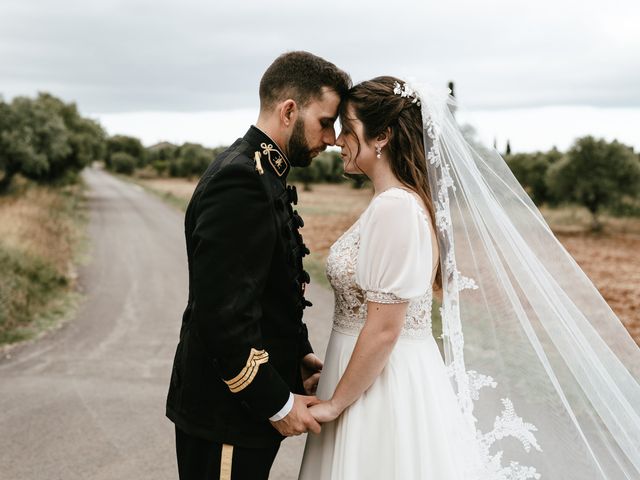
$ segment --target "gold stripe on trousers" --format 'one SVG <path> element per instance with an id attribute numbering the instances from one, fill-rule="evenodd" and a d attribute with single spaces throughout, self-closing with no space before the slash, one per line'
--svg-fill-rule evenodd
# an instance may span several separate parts
<path id="1" fill-rule="evenodd" d="M 219 480 L 231 480 L 232 465 L 233 453 L 233 445 L 223 444 L 221 454 L 220 473 Z"/>

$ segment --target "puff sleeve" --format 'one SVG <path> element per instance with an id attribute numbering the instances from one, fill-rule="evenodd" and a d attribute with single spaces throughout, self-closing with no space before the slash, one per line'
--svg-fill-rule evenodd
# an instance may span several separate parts
<path id="1" fill-rule="evenodd" d="M 430 287 L 433 264 L 431 232 L 425 214 L 412 194 L 400 189 L 393 188 L 379 195 L 372 203 L 361 219 L 360 232 L 360 244 L 356 272 L 356 283 L 366 292 L 367 301 L 379 303 L 401 303 L 423 296 Z"/>

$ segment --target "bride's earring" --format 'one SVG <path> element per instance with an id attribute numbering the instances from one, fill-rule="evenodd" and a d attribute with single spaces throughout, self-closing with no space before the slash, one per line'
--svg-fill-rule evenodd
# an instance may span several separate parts
<path id="1" fill-rule="evenodd" d="M 376 156 L 379 160 L 381 157 L 382 148 L 378 145 L 377 144 L 375 148 L 376 152 Z"/>

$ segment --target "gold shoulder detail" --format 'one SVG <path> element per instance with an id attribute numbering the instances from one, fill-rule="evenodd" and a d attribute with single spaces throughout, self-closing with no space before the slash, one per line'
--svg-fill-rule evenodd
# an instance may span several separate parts
<path id="1" fill-rule="evenodd" d="M 261 162 L 261 155 L 259 151 L 256 151 L 254 155 L 255 166 L 256 170 L 260 175 L 264 175 L 264 171 Z"/>
<path id="2" fill-rule="evenodd" d="M 249 386 L 257 374 L 260 365 L 268 362 L 269 356 L 265 350 L 258 350 L 252 348 L 245 366 L 237 376 L 229 380 L 224 380 L 231 392 L 236 393 L 241 391 L 248 386 Z"/>

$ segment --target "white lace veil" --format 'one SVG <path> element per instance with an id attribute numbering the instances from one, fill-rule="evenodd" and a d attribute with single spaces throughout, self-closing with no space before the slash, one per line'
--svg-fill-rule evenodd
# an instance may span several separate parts
<path id="1" fill-rule="evenodd" d="M 395 88 L 398 94 L 419 96 L 423 116 L 425 148 L 442 265 L 443 289 L 442 317 L 445 358 L 462 412 L 482 453 L 481 472 L 469 477 L 497 480 L 551 479 L 555 480 L 640 479 L 640 350 L 586 275 L 556 239 L 540 213 L 497 152 L 473 147 L 466 141 L 450 110 L 455 100 L 445 91 L 438 91 L 424 84 L 412 83 Z"/>

